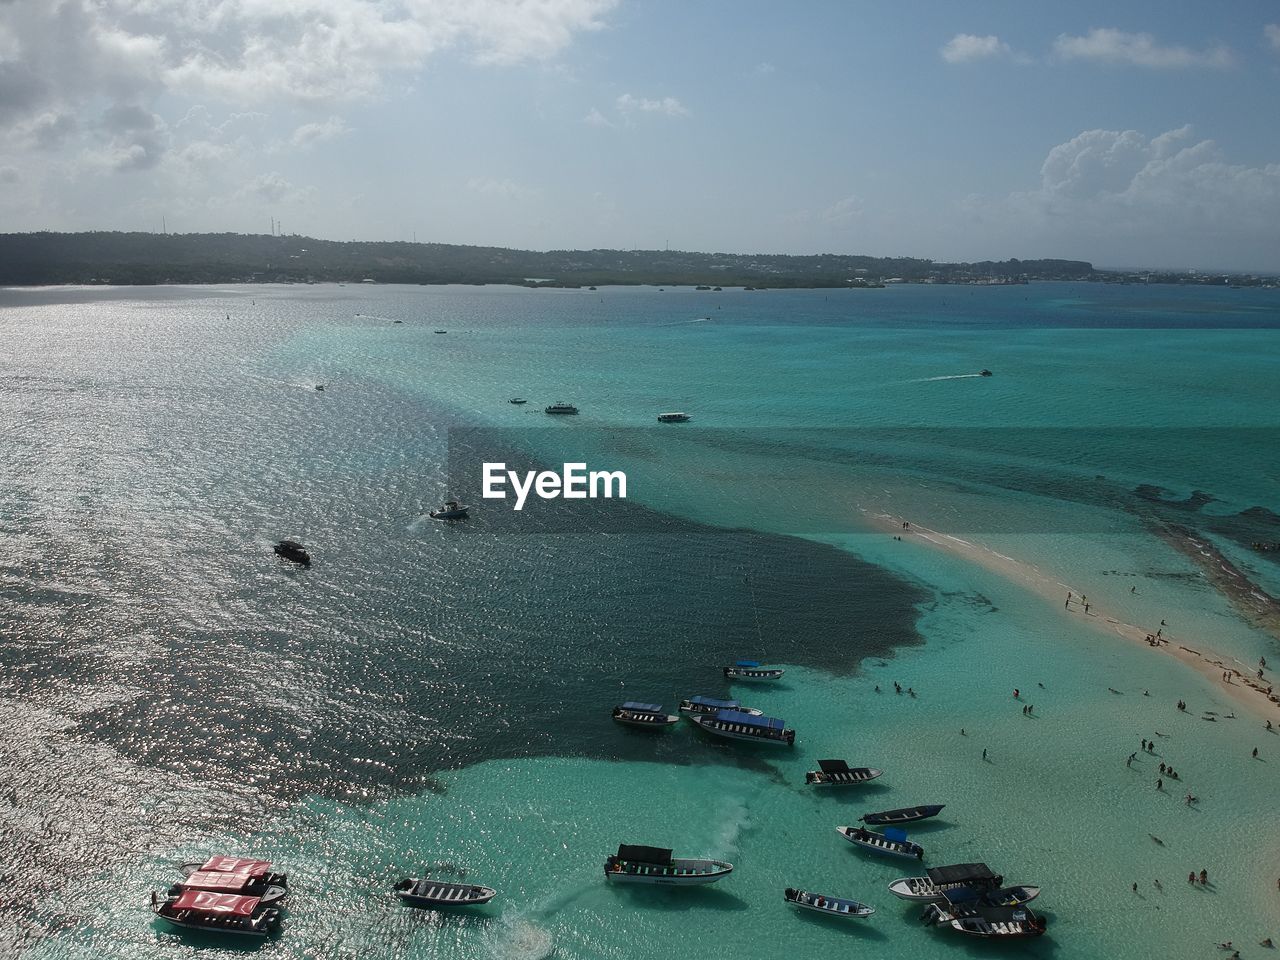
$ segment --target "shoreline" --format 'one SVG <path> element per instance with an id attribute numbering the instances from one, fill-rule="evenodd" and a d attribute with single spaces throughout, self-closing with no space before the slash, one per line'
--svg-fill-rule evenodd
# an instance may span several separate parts
<path id="1" fill-rule="evenodd" d="M 1093 603 L 1087 615 L 1079 601 L 1082 591 L 1029 563 L 1012 558 L 980 544 L 909 522 L 905 518 L 883 513 L 874 513 L 863 509 L 862 514 L 872 526 L 894 535 L 923 541 L 953 556 L 962 558 L 1025 588 L 1055 604 L 1069 591 L 1077 598 L 1070 606 L 1071 614 L 1087 616 L 1086 623 L 1098 631 L 1114 635 L 1169 655 L 1200 674 L 1258 719 L 1276 724 L 1280 717 L 1280 692 L 1268 694 L 1269 683 L 1256 681 L 1250 668 L 1236 659 L 1195 640 L 1165 638 L 1156 646 L 1150 642 L 1151 631 L 1125 621 Z"/>

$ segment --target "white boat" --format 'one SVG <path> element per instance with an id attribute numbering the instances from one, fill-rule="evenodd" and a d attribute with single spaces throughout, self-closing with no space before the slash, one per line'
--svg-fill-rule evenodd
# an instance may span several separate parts
<path id="1" fill-rule="evenodd" d="M 769 681 L 781 678 L 785 671 L 779 668 L 768 668 L 753 660 L 740 660 L 731 665 L 723 667 L 723 673 L 725 678 L 750 681 Z"/>
<path id="2" fill-rule="evenodd" d="M 784 893 L 784 900 L 799 908 L 810 910 L 826 915 L 848 918 L 865 918 L 875 913 L 875 908 L 854 900 L 832 897 L 787 887 Z"/>
<path id="3" fill-rule="evenodd" d="M 671 857 L 672 850 L 639 845 L 620 844 L 617 854 L 607 857 L 604 866 L 605 878 L 611 882 L 671 885 L 703 885 L 717 882 L 732 872 L 734 866 L 726 862 L 703 858 L 686 859 Z"/>
<path id="4" fill-rule="evenodd" d="M 612 714 L 614 721 L 630 725 L 644 727 L 665 727 L 678 723 L 679 719 L 677 715 L 666 714 L 660 704 L 651 704 L 628 701 L 614 708 Z"/>
<path id="5" fill-rule="evenodd" d="M 402 902 L 415 907 L 459 906 L 484 904 L 493 899 L 498 892 L 492 888 L 464 883 L 435 881 L 428 878 L 406 878 L 399 881 L 394 888 L 396 894 Z"/>
<path id="6" fill-rule="evenodd" d="M 901 878 L 889 883 L 889 890 L 896 896 L 902 899 L 920 902 L 936 901 L 944 899 L 948 892 L 963 888 L 983 890 L 994 890 L 1002 887 L 1004 876 L 995 873 L 984 863 L 965 863 L 942 866 L 928 869 L 925 876 Z"/>
<path id="7" fill-rule="evenodd" d="M 929 904 L 925 909 L 923 921 L 970 936 L 986 938 L 1023 938 L 1044 935 L 1047 925 L 1045 919 L 1024 907 L 979 907 L 971 909 L 950 911 L 935 904 Z"/>
<path id="8" fill-rule="evenodd" d="M 755 743 L 785 746 L 794 746 L 795 730 L 785 729 L 785 720 L 738 711 L 721 709 L 712 714 L 688 714 L 688 719 L 705 731 L 720 737 Z"/>
<path id="9" fill-rule="evenodd" d="M 543 409 L 546 414 L 561 415 L 575 415 L 579 412 L 577 407 L 571 404 L 562 402 L 558 402 Z"/>
<path id="10" fill-rule="evenodd" d="M 456 500 L 448 500 L 440 507 L 430 512 L 429 516 L 434 519 L 445 520 L 466 519 L 469 515 L 469 507 Z"/>
<path id="11" fill-rule="evenodd" d="M 931 918 L 936 922 L 962 917 L 983 909 L 994 908 L 1009 908 L 1022 906 L 1040 896 L 1041 888 L 1037 886 L 1020 886 L 992 889 L 964 886 L 945 891 L 941 897 L 929 904 L 924 917 Z"/>
<path id="12" fill-rule="evenodd" d="M 679 423 L 688 422 L 692 419 L 690 415 L 682 412 L 670 412 L 666 413 L 662 413 L 657 416 L 658 421 L 664 423 Z"/>
<path id="13" fill-rule="evenodd" d="M 707 714 L 712 715 L 722 709 L 735 710 L 753 716 L 763 716 L 763 711 L 754 708 L 744 707 L 736 700 L 724 700 L 702 696 L 695 696 L 682 701 L 678 708 L 681 713 L 690 714 Z"/>
<path id="14" fill-rule="evenodd" d="M 859 827 L 837 826 L 836 831 L 854 845 L 880 855 L 919 860 L 923 860 L 924 850 L 920 845 L 908 840 L 905 832 L 894 828 L 889 828 L 882 834 Z"/>
<path id="15" fill-rule="evenodd" d="M 806 772 L 806 783 L 815 786 L 858 786 L 869 782 L 882 776 L 883 771 L 875 768 L 850 768 L 843 759 L 818 760 L 820 770 Z"/>

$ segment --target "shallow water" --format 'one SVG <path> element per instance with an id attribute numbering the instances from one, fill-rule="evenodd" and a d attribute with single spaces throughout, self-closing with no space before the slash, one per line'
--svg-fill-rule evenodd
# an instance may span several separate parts
<path id="1" fill-rule="evenodd" d="M 1212 685 L 1164 658 L 1094 633 L 996 576 L 913 543 L 866 533 L 865 511 L 893 511 L 970 536 L 1085 587 L 1136 623 L 1159 617 L 1244 659 L 1280 653 L 1150 529 L 1163 521 L 1212 532 L 1266 588 L 1278 557 L 1246 548 L 1271 528 L 1240 510 L 1274 507 L 1278 306 L 1273 292 L 1039 286 L 744 293 L 332 287 L 0 292 L 3 556 L 0 707 L 12 735 L 0 754 L 7 790 L 0 827 L 13 864 L 0 920 L 34 956 L 169 956 L 184 941 L 151 922 L 141 903 L 180 860 L 223 848 L 273 857 L 296 882 L 286 936 L 260 952 L 278 956 L 641 957 L 663 942 L 763 957 L 863 943 L 888 958 L 986 950 L 921 928 L 883 886 L 912 867 L 864 859 L 832 830 L 867 809 L 946 801 L 945 815 L 918 831 L 933 864 L 985 858 L 1015 882 L 1042 883 L 1051 933 L 1025 950 L 1074 957 L 1178 955 L 1187 944 L 1253 943 L 1280 927 L 1268 857 L 1224 856 L 1244 838 L 1268 851 L 1278 750 L 1255 720 L 1200 720 L 1234 708 Z M 717 666 L 740 654 L 788 664 L 783 684 L 741 695 L 800 730 L 798 748 L 785 754 L 709 743 L 687 723 L 655 737 L 616 727 L 606 717 L 614 701 L 726 692 Z M 629 501 L 547 509 L 525 523 L 465 487 L 474 462 L 458 452 L 464 427 L 471 444 L 543 464 L 572 454 L 629 471 Z M 735 861 L 735 875 L 709 891 L 631 891 L 605 886 L 599 866 L 618 841 L 655 843 Z M 424 864 L 500 888 L 495 904 L 462 917 L 400 910 L 383 891 Z M 848 800 L 805 791 L 802 772 L 826 755 L 885 768 L 881 782 Z M 780 890 L 794 884 L 872 902 L 879 913 L 857 925 L 793 915 Z M 1149 757 L 1127 769 L 1123 759 L 1158 729 L 1161 753 L 1183 773 L 1176 787 L 1157 793 Z M 422 512 L 451 492 L 478 507 L 468 525 L 431 523 Z M 304 540 L 317 560 L 308 572 L 280 566 L 268 549 L 282 535 Z M 584 408 L 573 420 L 548 422 L 540 407 L 563 398 Z M 687 408 L 693 424 L 657 428 L 654 413 Z M 1215 886 L 1188 888 L 1185 872 L 1204 866 Z M 1013 686 L 1037 709 L 1024 719 Z M 896 678 L 920 696 L 888 694 Z"/>

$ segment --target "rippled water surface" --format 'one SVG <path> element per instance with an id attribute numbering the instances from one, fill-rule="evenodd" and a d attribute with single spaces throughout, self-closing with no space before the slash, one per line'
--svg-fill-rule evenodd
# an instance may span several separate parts
<path id="1" fill-rule="evenodd" d="M 994 536 L 1140 614 L 1204 632 L 1243 659 L 1280 652 L 1150 528 L 1173 522 L 1208 532 L 1265 590 L 1277 557 L 1247 549 L 1274 526 L 1280 314 L 1274 292 L 1039 286 L 814 292 L 277 287 L 0 291 L 0 722 L 1 943 L 45 957 L 217 955 L 218 944 L 172 934 L 145 912 L 146 891 L 170 883 L 173 864 L 220 849 L 271 856 L 295 879 L 286 934 L 260 951 L 275 956 L 640 957 L 682 948 L 769 959 L 797 951 L 871 949 L 885 958 L 966 953 L 973 947 L 925 930 L 883 887 L 904 868 L 862 858 L 831 829 L 870 808 L 945 801 L 950 815 L 920 830 L 932 863 L 987 858 L 1017 882 L 1043 882 L 1051 933 L 1026 951 L 1075 957 L 1180 955 L 1179 944 L 1280 937 L 1273 878 L 1258 860 L 1222 856 L 1242 836 L 1273 854 L 1276 735 L 1170 713 L 1178 697 L 1224 715 L 1234 707 L 1199 678 L 1078 626 L 991 574 L 866 531 L 864 511 L 892 510 Z M 687 725 L 652 737 L 610 723 L 614 702 L 728 693 L 718 665 L 742 654 L 789 665 L 786 682 L 753 696 L 800 731 L 798 749 L 783 756 L 709 743 Z M 474 462 L 500 457 L 547 464 L 573 456 L 629 471 L 629 500 L 543 507 L 526 521 L 480 496 Z M 734 860 L 735 876 L 707 891 L 616 891 L 602 884 L 600 862 L 617 842 L 649 842 Z M 392 880 L 425 867 L 500 887 L 495 904 L 464 917 L 401 910 L 385 893 Z M 829 754 L 886 768 L 884 783 L 849 801 L 805 792 L 802 772 Z M 873 921 L 844 926 L 788 913 L 780 889 L 795 883 L 877 904 Z M 1153 729 L 1203 801 L 1191 811 L 1122 761 Z M 424 512 L 452 493 L 477 506 L 467 524 L 437 524 Z M 283 536 L 303 540 L 315 559 L 307 571 L 278 562 L 269 548 Z M 1024 720 L 1006 688 L 1038 685 L 1037 720 Z M 578 419 L 552 422 L 540 408 L 562 398 L 584 408 Z M 1188 863 L 1220 877 L 1212 890 L 1186 888 Z M 658 429 L 656 411 L 689 409 L 693 424 Z M 900 677 L 919 697 L 881 693 Z"/>

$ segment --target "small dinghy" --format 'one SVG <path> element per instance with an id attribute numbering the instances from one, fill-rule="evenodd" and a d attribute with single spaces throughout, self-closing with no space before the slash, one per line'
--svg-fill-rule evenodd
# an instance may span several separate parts
<path id="1" fill-rule="evenodd" d="M 636 845 L 619 844 L 617 854 L 608 857 L 603 865 L 606 879 L 613 882 L 672 885 L 702 885 L 714 883 L 731 873 L 734 865 L 722 861 L 700 858 L 691 859 L 673 858 L 671 849 Z"/>
<path id="2" fill-rule="evenodd" d="M 657 704 L 650 704 L 628 701 L 614 708 L 612 712 L 613 719 L 618 722 L 629 725 L 650 728 L 664 728 L 677 723 L 680 718 L 676 715 L 665 714 L 661 705 Z"/>
<path id="3" fill-rule="evenodd" d="M 281 920 L 280 911 L 275 907 L 262 905 L 258 898 L 196 890 L 185 890 L 178 897 L 161 899 L 153 890 L 151 897 L 152 910 L 160 918 L 177 927 L 214 933 L 262 938 L 279 932 Z"/>
<path id="4" fill-rule="evenodd" d="M 487 903 L 497 895 L 497 891 L 490 887 L 464 883 L 435 881 L 428 878 L 404 878 L 395 884 L 394 891 L 401 901 L 413 907 L 429 907 L 477 905 Z"/>
<path id="5" fill-rule="evenodd" d="M 923 805 L 866 814 L 858 819 L 862 822 L 874 825 L 889 825 L 912 822 L 928 819 L 938 815 L 945 805 Z"/>
<path id="6" fill-rule="evenodd" d="M 731 665 L 723 667 L 723 673 L 726 678 L 749 681 L 769 681 L 781 678 L 784 673 L 784 669 L 763 667 L 759 662 L 751 660 L 740 660 Z"/>
<path id="7" fill-rule="evenodd" d="M 867 783 L 882 776 L 883 771 L 873 768 L 850 768 L 845 760 L 830 759 L 818 761 L 820 770 L 806 772 L 806 783 L 815 786 L 855 786 Z"/>
<path id="8" fill-rule="evenodd" d="M 837 832 L 855 845 L 880 855 L 919 860 L 923 860 L 924 850 L 920 845 L 908 840 L 905 832 L 894 828 L 889 828 L 882 834 L 860 828 L 839 825 Z"/>
<path id="9" fill-rule="evenodd" d="M 440 507 L 430 512 L 429 517 L 433 519 L 446 520 L 466 519 L 469 515 L 469 508 L 456 500 L 448 500 Z"/>
<path id="10" fill-rule="evenodd" d="M 279 542 L 273 548 L 273 552 L 282 559 L 295 563 L 304 567 L 310 567 L 311 559 L 306 549 L 297 541 L 287 539 Z"/>
<path id="11" fill-rule="evenodd" d="M 784 900 L 799 908 L 811 910 L 822 914 L 846 918 L 865 918 L 875 913 L 875 908 L 854 900 L 832 897 L 790 888 L 784 890 Z"/>
<path id="12" fill-rule="evenodd" d="M 1003 876 L 993 872 L 985 863 L 966 863 L 946 865 L 928 869 L 925 876 L 901 878 L 889 883 L 889 890 L 896 896 L 902 899 L 921 902 L 943 900 L 949 892 L 963 888 L 982 890 L 995 890 L 1000 888 L 1004 880 Z"/>
<path id="13" fill-rule="evenodd" d="M 508 402 L 514 405 L 523 405 L 527 403 L 527 399 L 523 398 L 511 398 Z"/>
<path id="14" fill-rule="evenodd" d="M 681 713 L 713 715 L 720 710 L 733 710 L 752 716 L 764 716 L 763 711 L 754 708 L 744 707 L 736 700 L 724 700 L 702 696 L 695 696 L 682 701 L 678 708 Z"/>

